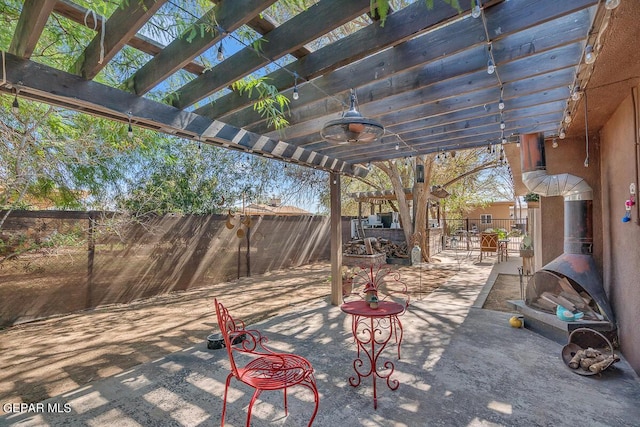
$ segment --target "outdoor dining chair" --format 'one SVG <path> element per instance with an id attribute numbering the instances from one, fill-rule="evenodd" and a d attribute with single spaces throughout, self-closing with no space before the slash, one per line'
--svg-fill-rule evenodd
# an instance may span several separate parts
<path id="1" fill-rule="evenodd" d="M 275 352 L 264 345 L 268 340 L 256 330 L 247 330 L 242 320 L 234 320 L 222 303 L 215 299 L 217 319 L 224 341 L 231 367 L 231 371 L 226 380 L 221 421 L 221 426 L 224 426 L 227 401 L 227 395 L 231 379 L 235 378 L 239 381 L 255 389 L 248 408 L 246 427 L 250 426 L 253 405 L 262 392 L 266 390 L 283 390 L 284 398 L 285 414 L 288 415 L 287 398 L 287 388 L 299 385 L 310 389 L 314 395 L 315 409 L 307 426 L 311 426 L 317 413 L 319 404 L 319 396 L 312 366 L 309 361 L 298 355 Z M 235 353 L 241 353 L 250 356 L 252 360 L 243 366 L 238 366 L 235 360 Z M 244 340 L 239 342 L 238 338 L 243 336 Z"/>

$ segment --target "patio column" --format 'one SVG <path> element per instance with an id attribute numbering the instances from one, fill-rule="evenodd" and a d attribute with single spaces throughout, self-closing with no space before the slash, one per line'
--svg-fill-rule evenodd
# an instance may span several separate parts
<path id="1" fill-rule="evenodd" d="M 341 275 L 342 257 L 342 239 L 341 216 L 341 201 L 340 197 L 341 189 L 341 185 L 340 174 L 332 172 L 329 177 L 330 181 L 330 222 L 331 244 L 331 305 L 339 305 L 342 300 L 342 279 Z"/>

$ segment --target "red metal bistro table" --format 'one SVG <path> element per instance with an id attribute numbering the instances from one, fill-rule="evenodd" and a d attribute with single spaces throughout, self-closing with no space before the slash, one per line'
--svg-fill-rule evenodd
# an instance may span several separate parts
<path id="1" fill-rule="evenodd" d="M 396 390 L 399 386 L 399 381 L 390 378 L 396 368 L 390 360 L 385 361 L 380 370 L 377 366 L 379 356 L 394 335 L 397 343 L 398 359 L 400 359 L 400 347 L 403 333 L 401 322 L 397 316 L 405 311 L 405 306 L 396 302 L 386 301 L 380 301 L 377 309 L 370 308 L 367 302 L 362 300 L 345 302 L 341 307 L 342 312 L 352 315 L 352 330 L 357 346 L 357 356 L 353 363 L 356 375 L 349 378 L 350 386 L 357 387 L 362 379 L 372 375 L 373 385 L 374 409 L 377 409 L 377 400 L 376 377 L 384 379 L 391 390 Z M 367 365 L 361 353 L 365 354 L 369 364 Z"/>

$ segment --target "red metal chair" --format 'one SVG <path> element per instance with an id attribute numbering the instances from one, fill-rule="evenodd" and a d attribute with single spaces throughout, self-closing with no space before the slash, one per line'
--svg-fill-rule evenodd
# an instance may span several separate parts
<path id="1" fill-rule="evenodd" d="M 231 365 L 231 371 L 226 380 L 221 421 L 221 426 L 224 426 L 226 412 L 227 394 L 230 383 L 232 377 L 255 389 L 249 405 L 246 426 L 249 427 L 252 413 L 252 407 L 263 390 L 283 390 L 284 396 L 285 414 L 288 414 L 287 401 L 287 388 L 298 385 L 308 388 L 313 392 L 315 405 L 314 411 L 308 425 L 310 427 L 314 420 L 318 410 L 319 398 L 313 369 L 309 361 L 299 355 L 275 352 L 264 346 L 268 339 L 255 330 L 247 330 L 243 322 L 234 320 L 225 307 L 215 299 L 215 304 L 218 324 L 222 334 Z M 255 358 L 243 367 L 237 367 L 234 357 L 234 352 L 242 352 Z M 232 345 L 233 341 L 239 344 Z"/>

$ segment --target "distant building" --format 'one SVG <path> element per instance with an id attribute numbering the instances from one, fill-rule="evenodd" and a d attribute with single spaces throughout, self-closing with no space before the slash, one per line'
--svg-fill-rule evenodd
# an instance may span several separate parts
<path id="1" fill-rule="evenodd" d="M 525 203 L 520 207 L 514 206 L 514 201 L 496 201 L 490 203 L 483 207 L 477 207 L 466 214 L 465 218 L 469 223 L 469 228 L 479 231 L 489 228 L 507 228 L 505 220 L 515 221 L 515 223 L 526 223 L 527 213 L 527 207 Z"/>

